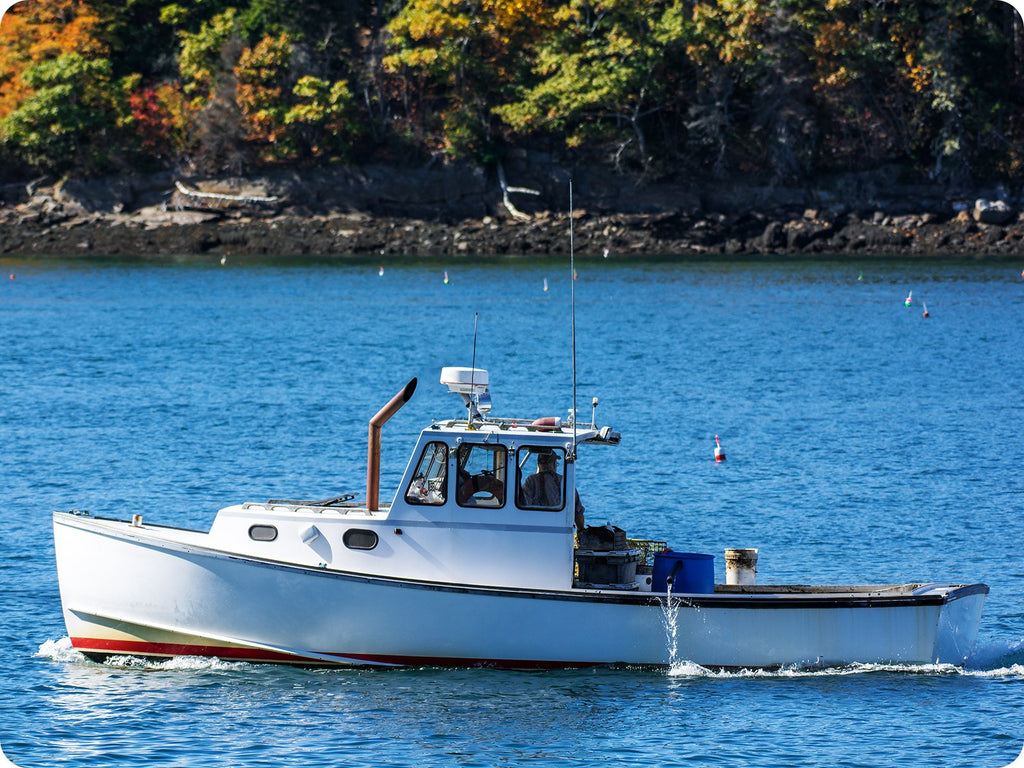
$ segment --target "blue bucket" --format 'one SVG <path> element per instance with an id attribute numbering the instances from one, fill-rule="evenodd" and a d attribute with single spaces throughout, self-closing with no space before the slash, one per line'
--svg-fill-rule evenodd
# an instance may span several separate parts
<path id="1" fill-rule="evenodd" d="M 667 581 L 672 578 L 672 594 L 684 593 L 693 594 L 713 593 L 714 589 L 714 555 L 702 554 L 666 551 L 654 555 L 651 592 L 666 592 L 668 588 Z"/>

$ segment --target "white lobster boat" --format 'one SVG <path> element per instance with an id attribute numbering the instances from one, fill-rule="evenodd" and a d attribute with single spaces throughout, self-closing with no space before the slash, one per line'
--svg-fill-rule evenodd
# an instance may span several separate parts
<path id="1" fill-rule="evenodd" d="M 414 394 L 415 378 L 370 421 L 366 504 L 345 497 L 315 502 L 274 500 L 222 508 L 208 533 L 152 524 L 141 519 L 112 520 L 74 512 L 54 513 L 56 563 L 66 625 L 73 646 L 93 659 L 125 654 L 153 657 L 194 655 L 307 665 L 418 665 L 566 668 L 596 665 L 666 665 L 680 659 L 715 668 L 815 667 L 863 663 L 964 663 L 973 647 L 988 586 L 923 583 L 861 586 L 768 586 L 749 583 L 713 584 L 712 556 L 662 551 L 664 544 L 630 539 L 613 528 L 576 530 L 573 504 L 579 444 L 617 444 L 620 436 L 607 427 L 545 419 L 506 419 L 490 417 L 487 371 L 473 368 L 445 368 L 440 379 L 467 405 L 466 418 L 434 422 L 422 431 L 392 503 L 379 503 L 380 427 Z"/>

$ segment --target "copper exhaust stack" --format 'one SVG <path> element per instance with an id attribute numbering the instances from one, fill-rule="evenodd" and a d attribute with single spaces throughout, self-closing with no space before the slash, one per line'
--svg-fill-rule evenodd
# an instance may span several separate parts
<path id="1" fill-rule="evenodd" d="M 381 436 L 381 428 L 401 407 L 411 399 L 417 384 L 415 376 L 410 382 L 385 405 L 369 422 L 367 482 L 367 501 L 366 506 L 369 511 L 379 511 L 379 487 Z"/>

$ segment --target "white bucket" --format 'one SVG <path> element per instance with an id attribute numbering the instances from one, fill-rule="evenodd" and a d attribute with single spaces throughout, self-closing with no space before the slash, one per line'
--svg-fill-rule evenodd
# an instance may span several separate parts
<path id="1" fill-rule="evenodd" d="M 652 588 L 652 574 L 636 574 L 635 579 L 638 590 L 642 592 L 651 592 Z"/>
<path id="2" fill-rule="evenodd" d="M 756 581 L 756 568 L 758 556 L 758 550 L 754 548 L 725 549 L 726 585 L 753 585 Z"/>

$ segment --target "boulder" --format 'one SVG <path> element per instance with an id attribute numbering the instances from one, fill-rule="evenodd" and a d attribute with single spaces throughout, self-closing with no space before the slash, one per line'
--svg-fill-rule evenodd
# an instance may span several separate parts
<path id="1" fill-rule="evenodd" d="M 1002 200 L 996 200 L 992 201 L 983 199 L 977 199 L 974 205 L 973 217 L 976 222 L 986 224 L 1002 225 L 1008 223 L 1014 217 L 1014 213 L 1007 203 Z"/>

